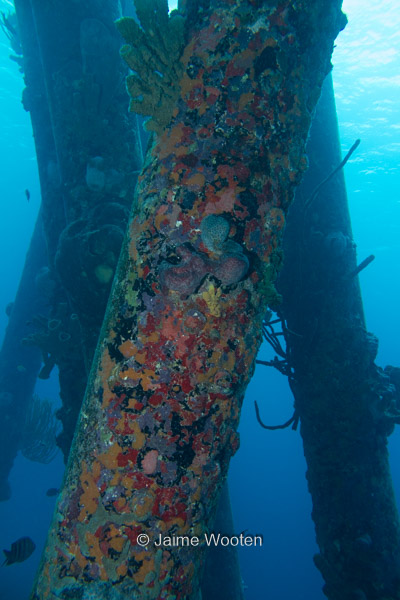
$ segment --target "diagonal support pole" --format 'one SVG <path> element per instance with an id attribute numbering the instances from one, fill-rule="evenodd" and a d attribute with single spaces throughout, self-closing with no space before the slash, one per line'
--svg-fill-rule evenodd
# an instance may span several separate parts
<path id="1" fill-rule="evenodd" d="M 166 119 L 150 97 L 149 106 L 159 110 L 153 119 L 157 133 L 149 149 L 136 192 L 136 199 L 67 471 L 32 600 L 54 598 L 156 598 L 197 599 L 206 542 L 231 456 L 238 447 L 237 428 L 244 391 L 253 371 L 267 302 L 272 304 L 278 300 L 273 284 L 281 257 L 279 247 L 286 212 L 305 166 L 304 149 L 313 110 L 326 74 L 335 36 L 344 23 L 339 1 L 273 2 L 212 0 L 206 3 L 186 2 L 186 46 L 181 57 L 179 91 L 165 130 L 160 129 Z M 149 14 L 139 17 L 160 45 L 158 32 Z M 164 2 L 151 2 L 150 13 L 156 13 Z M 139 84 L 130 80 L 132 94 Z"/>

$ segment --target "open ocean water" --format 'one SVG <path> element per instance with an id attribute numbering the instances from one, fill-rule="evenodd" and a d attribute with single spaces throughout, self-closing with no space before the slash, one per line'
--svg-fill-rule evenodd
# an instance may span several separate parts
<path id="1" fill-rule="evenodd" d="M 380 347 L 377 361 L 380 366 L 391 364 L 399 366 L 400 301 L 400 6 L 397 0 L 345 0 L 343 7 L 350 21 L 338 38 L 333 59 L 333 75 L 343 155 L 347 152 L 356 138 L 361 138 L 361 144 L 345 168 L 345 173 L 354 237 L 357 244 L 359 261 L 373 253 L 377 258 L 360 276 L 368 329 L 379 337 Z M 240 428 L 241 448 L 231 462 L 230 483 L 236 531 L 263 535 L 263 548 L 244 548 L 240 553 L 246 600 L 323 600 L 322 580 L 311 559 L 317 549 L 311 515 L 311 500 L 307 490 L 302 445 L 299 433 L 291 430 L 267 432 L 259 427 L 255 419 L 253 399 L 262 400 L 268 387 L 268 398 L 261 404 L 265 422 L 279 423 L 291 416 L 292 400 L 285 378 L 274 371 L 258 368 L 246 395 Z M 7 325 L 6 306 L 15 296 L 30 237 L 40 205 L 40 192 L 29 116 L 20 105 L 23 81 L 16 64 L 9 60 L 8 40 L 0 31 L 0 183 L 0 335 Z M 30 536 L 38 547 L 28 561 L 0 569 L 0 600 L 27 600 L 51 518 L 55 497 L 46 497 L 46 489 L 60 485 L 63 469 L 60 452 L 50 465 L 40 465 L 18 456 L 10 478 L 13 493 L 11 500 L 0 504 L 0 549 L 7 548 L 19 537 Z M 397 429 L 390 439 L 391 465 L 396 494 L 400 500 L 400 433 Z M 55 408 L 59 405 L 57 378 L 55 373 L 49 381 L 38 381 L 37 393 L 54 401 Z M 7 12 L 13 8 L 9 0 L 0 0 L 0 10 Z M 30 201 L 26 199 L 25 188 L 30 190 Z M 266 357 L 268 348 L 261 351 Z"/>

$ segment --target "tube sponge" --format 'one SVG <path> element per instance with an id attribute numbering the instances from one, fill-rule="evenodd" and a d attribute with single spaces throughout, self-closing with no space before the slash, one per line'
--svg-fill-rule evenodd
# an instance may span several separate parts
<path id="1" fill-rule="evenodd" d="M 131 97 L 130 110 L 152 118 L 145 124 L 148 130 L 161 134 L 172 119 L 173 111 L 179 96 L 180 90 L 179 82 L 182 74 L 183 66 L 179 59 L 182 53 L 184 45 L 184 32 L 185 22 L 183 16 L 176 11 L 168 15 L 168 0 L 135 0 L 137 15 L 140 21 L 140 26 L 133 18 L 124 17 L 116 22 L 117 29 L 127 42 L 121 49 L 122 56 L 134 73 L 127 76 L 126 83 L 128 92 Z"/>

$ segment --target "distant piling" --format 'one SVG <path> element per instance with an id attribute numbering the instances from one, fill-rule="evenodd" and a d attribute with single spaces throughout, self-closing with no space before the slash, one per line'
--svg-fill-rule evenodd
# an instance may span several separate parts
<path id="1" fill-rule="evenodd" d="M 358 278 L 356 246 L 352 235 L 343 170 L 339 171 L 314 194 L 315 187 L 341 162 L 340 145 L 331 76 L 325 82 L 312 126 L 307 149 L 310 165 L 289 212 L 284 239 L 285 261 L 278 286 L 283 298 L 281 312 L 287 323 L 286 335 L 289 353 L 296 412 L 300 420 L 305 455 L 308 467 L 307 478 L 313 504 L 313 518 L 320 550 L 314 561 L 325 579 L 324 591 L 329 600 L 375 600 L 400 598 L 400 526 L 388 462 L 387 439 L 400 417 L 390 380 L 374 362 L 379 342 L 366 328 Z M 308 199 L 315 194 L 311 206 Z"/>

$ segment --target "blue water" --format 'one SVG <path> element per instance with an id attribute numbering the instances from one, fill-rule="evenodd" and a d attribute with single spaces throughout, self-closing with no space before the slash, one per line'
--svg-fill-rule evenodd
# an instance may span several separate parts
<path id="1" fill-rule="evenodd" d="M 345 0 L 344 9 L 351 22 L 338 38 L 334 56 L 334 81 L 343 152 L 348 150 L 356 138 L 363 140 L 357 152 L 347 165 L 345 172 L 354 234 L 360 261 L 373 252 L 377 259 L 360 275 L 368 327 L 380 340 L 379 365 L 398 364 L 398 353 L 400 281 L 398 267 L 400 263 L 400 103 L 400 10 L 397 0 Z M 266 432 L 256 424 L 253 405 L 254 399 L 260 400 L 264 421 L 273 423 L 284 421 L 290 416 L 293 402 L 284 378 L 277 373 L 260 367 L 250 385 L 245 400 L 241 425 L 241 449 L 232 461 L 230 481 L 236 531 L 263 535 L 263 548 L 244 548 L 240 554 L 243 578 L 246 588 L 246 600 L 323 600 L 322 580 L 311 559 L 317 550 L 311 516 L 311 502 L 305 479 L 305 463 L 299 434 L 290 430 Z M 8 59 L 9 50 L 6 38 L 0 32 L 0 128 L 2 143 L 0 150 L 1 180 L 0 259 L 0 336 L 6 326 L 5 306 L 14 298 L 31 234 L 40 203 L 39 186 L 29 116 L 23 109 L 20 101 L 23 84 L 17 66 Z M 28 534 L 36 541 L 37 549 L 28 561 L 0 570 L 0 600 L 27 600 L 33 577 L 37 567 L 55 501 L 45 495 L 47 488 L 59 486 L 63 467 L 60 454 L 50 465 L 39 465 L 18 456 L 10 480 L 14 495 L 10 501 L 0 504 L 0 548 L 8 548 L 15 539 Z M 396 494 L 400 500 L 400 435 L 398 430 L 390 439 L 392 470 Z M 36 392 L 58 403 L 57 378 L 39 384 Z M 0 0 L 0 10 L 7 10 L 12 3 Z M 28 203 L 24 191 L 27 187 L 32 195 Z"/>

